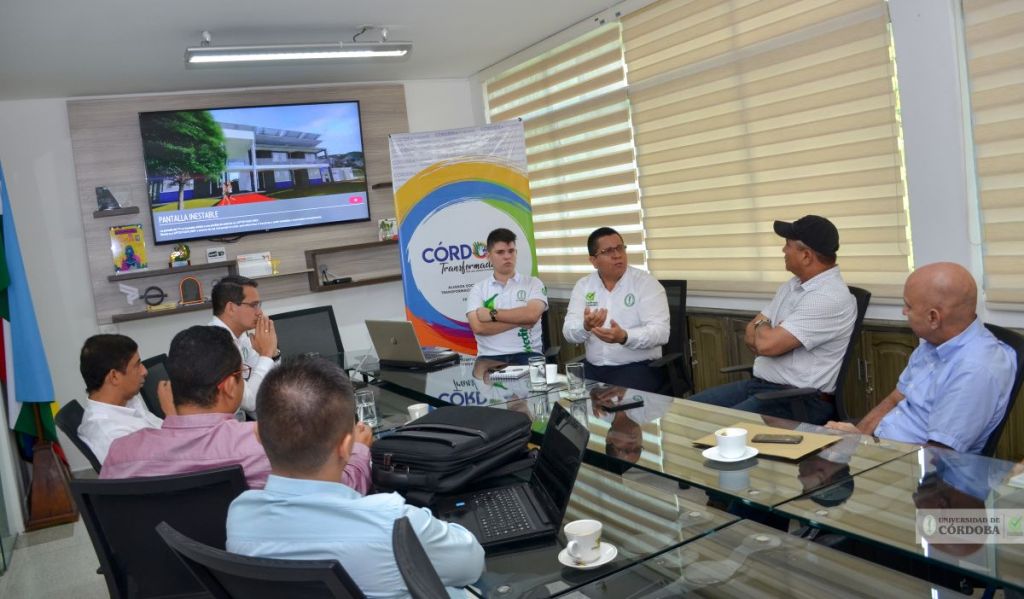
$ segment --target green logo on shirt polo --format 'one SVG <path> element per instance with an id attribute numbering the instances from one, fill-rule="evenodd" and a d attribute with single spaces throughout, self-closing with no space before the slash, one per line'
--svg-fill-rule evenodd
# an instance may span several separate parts
<path id="1" fill-rule="evenodd" d="M 526 299 L 526 291 L 521 289 L 517 293 L 517 300 L 520 301 L 525 301 Z"/>
<path id="2" fill-rule="evenodd" d="M 491 297 L 483 301 L 483 306 L 489 310 L 495 309 L 495 301 L 498 295 L 497 293 Z"/>
<path id="3" fill-rule="evenodd" d="M 635 298 L 634 294 L 630 293 L 625 296 L 624 301 L 625 306 L 630 307 L 632 307 L 635 303 Z"/>
<path id="4" fill-rule="evenodd" d="M 596 299 L 596 292 L 587 292 L 585 295 L 585 305 L 588 307 L 595 307 L 599 304 Z"/>

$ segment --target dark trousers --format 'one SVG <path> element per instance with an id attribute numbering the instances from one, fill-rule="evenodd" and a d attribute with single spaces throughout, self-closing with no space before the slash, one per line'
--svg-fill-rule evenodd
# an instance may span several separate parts
<path id="1" fill-rule="evenodd" d="M 485 359 L 498 361 L 507 363 L 511 365 L 528 365 L 529 358 L 536 356 L 542 357 L 542 354 L 534 352 L 525 352 L 521 353 L 496 355 L 481 355 L 477 356 L 477 359 Z"/>
<path id="2" fill-rule="evenodd" d="M 820 395 L 764 401 L 752 397 L 759 393 L 793 388 L 792 386 L 777 384 L 754 377 L 749 379 L 714 387 L 703 391 L 691 397 L 693 401 L 772 416 L 822 425 L 835 417 L 835 409 L 832 402 L 821 398 Z"/>
<path id="3" fill-rule="evenodd" d="M 656 393 L 660 393 L 664 391 L 667 383 L 664 368 L 650 368 L 650 361 L 644 361 L 621 365 L 613 365 L 600 366 L 584 361 L 586 378 L 602 382 L 607 384 Z"/>

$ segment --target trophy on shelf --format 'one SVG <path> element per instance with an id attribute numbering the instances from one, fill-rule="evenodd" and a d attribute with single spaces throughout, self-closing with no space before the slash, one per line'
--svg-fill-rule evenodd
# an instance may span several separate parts
<path id="1" fill-rule="evenodd" d="M 95 188 L 96 197 L 98 208 L 100 211 L 115 210 L 121 208 L 120 204 L 107 187 L 101 186 Z"/>
<path id="2" fill-rule="evenodd" d="M 184 305 L 200 304 L 204 302 L 201 284 L 197 278 L 190 276 L 186 276 L 179 282 L 180 304 Z"/>
<path id="3" fill-rule="evenodd" d="M 189 266 L 191 265 L 190 256 L 190 249 L 188 245 L 183 243 L 175 245 L 169 257 L 169 267 L 171 268 Z"/>

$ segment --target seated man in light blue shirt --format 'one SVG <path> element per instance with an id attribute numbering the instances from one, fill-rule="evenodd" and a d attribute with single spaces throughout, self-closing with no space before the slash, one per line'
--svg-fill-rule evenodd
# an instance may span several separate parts
<path id="1" fill-rule="evenodd" d="M 944 446 L 960 452 L 979 453 L 1003 417 L 1016 370 L 1014 350 L 996 339 L 976 317 L 977 289 L 973 278 L 966 269 L 954 263 L 935 263 L 918 269 L 908 277 L 904 290 L 904 313 L 911 328 L 922 340 L 899 379 L 896 389 L 865 416 L 856 427 L 848 423 L 829 422 L 828 427 L 911 443 Z"/>
<path id="2" fill-rule="evenodd" d="M 408 517 L 429 558 L 452 596 L 465 596 L 457 588 L 477 581 L 484 568 L 484 551 L 471 533 L 461 526 L 435 519 L 427 509 L 407 506 L 403 498 L 394 493 L 363 496 L 338 482 L 352 451 L 355 408 L 351 383 L 338 367 L 322 359 L 309 359 L 277 367 L 266 376 L 257 395 L 258 432 L 272 467 L 265 489 L 247 491 L 231 502 L 227 522 L 227 550 L 244 555 L 289 559 L 337 559 L 360 589 L 370 598 L 409 596 L 395 561 L 391 539 L 395 519 Z"/>

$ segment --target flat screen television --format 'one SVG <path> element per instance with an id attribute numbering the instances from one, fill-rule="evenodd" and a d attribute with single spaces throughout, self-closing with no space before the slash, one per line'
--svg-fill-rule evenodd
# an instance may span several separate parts
<path id="1" fill-rule="evenodd" d="M 370 219 L 359 107 L 357 100 L 327 103 L 260 106 L 139 113 L 154 237 L 157 244 L 346 222 L 365 221 Z"/>

